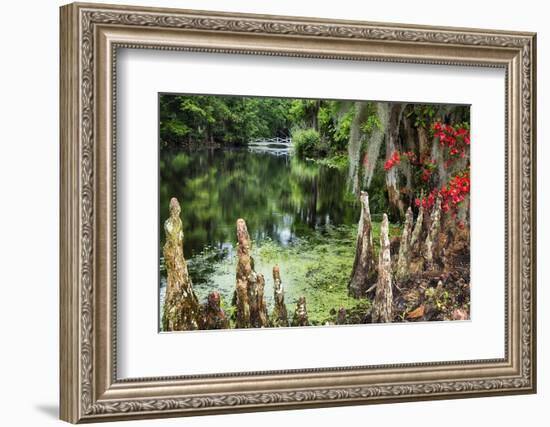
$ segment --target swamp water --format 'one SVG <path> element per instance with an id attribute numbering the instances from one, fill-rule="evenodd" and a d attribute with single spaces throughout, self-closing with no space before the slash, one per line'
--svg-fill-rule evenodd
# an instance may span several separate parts
<path id="1" fill-rule="evenodd" d="M 273 304 L 273 286 L 272 267 L 278 263 L 285 292 L 285 302 L 291 318 L 298 296 L 305 295 L 310 323 L 319 325 L 334 317 L 329 311 L 342 306 L 349 308 L 357 305 L 358 301 L 347 296 L 347 286 L 354 259 L 357 228 L 360 212 L 359 203 L 347 188 L 347 168 L 339 169 L 300 160 L 290 154 L 290 150 L 275 146 L 265 146 L 252 149 L 162 150 L 160 154 L 160 235 L 160 316 L 162 312 L 166 281 L 162 255 L 164 236 L 163 223 L 169 215 L 168 206 L 171 197 L 176 197 L 181 204 L 184 236 L 184 253 L 197 297 L 202 303 L 210 291 L 217 290 L 222 297 L 222 306 L 229 314 L 235 285 L 236 257 L 236 219 L 245 219 L 252 241 L 256 272 L 261 272 L 266 279 L 265 296 L 270 312 Z M 378 239 L 379 223 L 373 222 L 374 240 Z"/>

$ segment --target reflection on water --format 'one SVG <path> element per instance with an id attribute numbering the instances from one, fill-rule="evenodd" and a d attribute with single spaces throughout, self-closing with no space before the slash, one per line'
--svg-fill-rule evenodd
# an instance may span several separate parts
<path id="1" fill-rule="evenodd" d="M 359 212 L 354 200 L 346 191 L 346 172 L 302 161 L 287 155 L 275 155 L 267 149 L 261 152 L 256 147 L 254 151 L 243 149 L 221 149 L 194 151 L 161 151 L 160 168 L 160 244 L 164 243 L 163 221 L 169 216 L 168 205 L 171 197 L 177 197 L 181 204 L 185 238 L 184 249 L 187 258 L 191 258 L 208 247 L 217 249 L 220 253 L 231 249 L 236 239 L 235 223 L 238 218 L 245 218 L 252 238 L 257 245 L 267 238 L 285 245 L 321 226 L 328 225 L 357 224 Z"/>
<path id="2" fill-rule="evenodd" d="M 290 147 L 255 146 L 250 149 L 229 149 L 160 151 L 160 257 L 164 240 L 163 222 L 169 215 L 168 205 L 171 197 L 177 197 L 181 204 L 184 235 L 184 251 L 196 293 L 202 301 L 211 290 L 218 290 L 227 302 L 231 297 L 235 285 L 236 223 L 237 218 L 244 218 L 253 241 L 255 253 L 264 244 L 269 244 L 271 248 L 285 248 L 302 239 L 317 235 L 327 226 L 356 225 L 360 214 L 356 201 L 347 191 L 347 172 L 309 162 L 301 161 L 290 155 Z M 287 303 L 292 303 L 295 292 L 303 292 L 302 285 L 292 286 L 297 266 L 281 265 L 281 271 L 286 279 Z M 271 302 L 271 265 L 264 265 L 262 260 L 256 256 L 256 271 L 262 271 L 267 278 L 266 295 L 267 303 Z M 165 283 L 164 271 L 161 275 L 161 308 Z"/>

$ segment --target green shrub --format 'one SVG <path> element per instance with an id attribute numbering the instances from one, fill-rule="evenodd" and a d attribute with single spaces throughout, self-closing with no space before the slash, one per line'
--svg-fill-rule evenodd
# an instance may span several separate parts
<path id="1" fill-rule="evenodd" d="M 314 157 L 320 145 L 320 137 L 319 132 L 312 128 L 307 129 L 301 129 L 297 130 L 292 133 L 292 141 L 294 150 L 297 156 L 302 157 Z"/>
<path id="2" fill-rule="evenodd" d="M 341 154 L 337 154 L 333 156 L 326 158 L 321 158 L 316 160 L 316 163 L 322 165 L 326 166 L 330 168 L 342 170 L 349 168 L 349 160 L 347 155 Z"/>

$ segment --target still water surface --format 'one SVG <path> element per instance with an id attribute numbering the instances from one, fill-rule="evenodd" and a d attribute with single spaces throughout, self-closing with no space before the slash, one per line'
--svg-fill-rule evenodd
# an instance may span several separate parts
<path id="1" fill-rule="evenodd" d="M 162 265 L 162 247 L 164 240 L 163 223 L 169 215 L 168 205 L 171 197 L 176 197 L 181 204 L 184 235 L 184 251 L 197 296 L 202 301 L 211 290 L 219 290 L 226 303 L 230 303 L 235 284 L 236 220 L 244 217 L 256 252 L 265 244 L 269 243 L 271 249 L 278 247 L 284 249 L 305 238 L 316 236 L 328 227 L 357 225 L 360 211 L 355 200 L 347 190 L 347 171 L 299 160 L 286 148 L 265 146 L 252 149 L 229 149 L 160 151 L 160 242 L 159 252 Z M 303 292 L 303 286 L 296 286 L 291 268 L 281 265 L 289 310 L 298 292 Z M 266 276 L 266 298 L 269 305 L 272 299 L 271 265 L 263 265 L 262 260 L 256 255 L 256 269 Z M 164 299 L 165 273 L 161 270 L 161 308 Z"/>

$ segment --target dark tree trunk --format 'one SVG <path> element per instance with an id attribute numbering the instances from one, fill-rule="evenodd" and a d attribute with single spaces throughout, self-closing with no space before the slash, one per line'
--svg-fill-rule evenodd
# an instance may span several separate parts
<path id="1" fill-rule="evenodd" d="M 399 131 L 404 105 L 399 103 L 395 103 L 391 105 L 390 111 L 389 122 L 385 135 L 386 147 L 386 159 L 389 159 L 395 150 L 396 151 L 399 147 Z M 388 197 L 390 205 L 392 211 L 397 217 L 402 218 L 405 213 L 405 206 L 401 198 L 399 182 L 398 167 L 393 167 L 386 171 L 386 186 L 388 193 Z"/>
<path id="2" fill-rule="evenodd" d="M 362 133 L 361 126 L 367 118 L 368 106 L 368 102 L 355 102 L 355 113 L 352 120 L 348 146 L 349 170 L 349 179 L 351 192 L 358 195 L 360 190 L 359 179 L 359 168 L 362 140 Z"/>
<path id="3" fill-rule="evenodd" d="M 368 138 L 365 157 L 363 160 L 364 169 L 363 182 L 363 187 L 367 189 L 370 187 L 371 182 L 380 153 L 381 146 L 383 141 L 386 130 L 388 126 L 390 105 L 389 103 L 381 102 L 377 102 L 376 105 L 377 111 L 376 113 L 380 127 L 375 127 L 372 131 Z"/>

